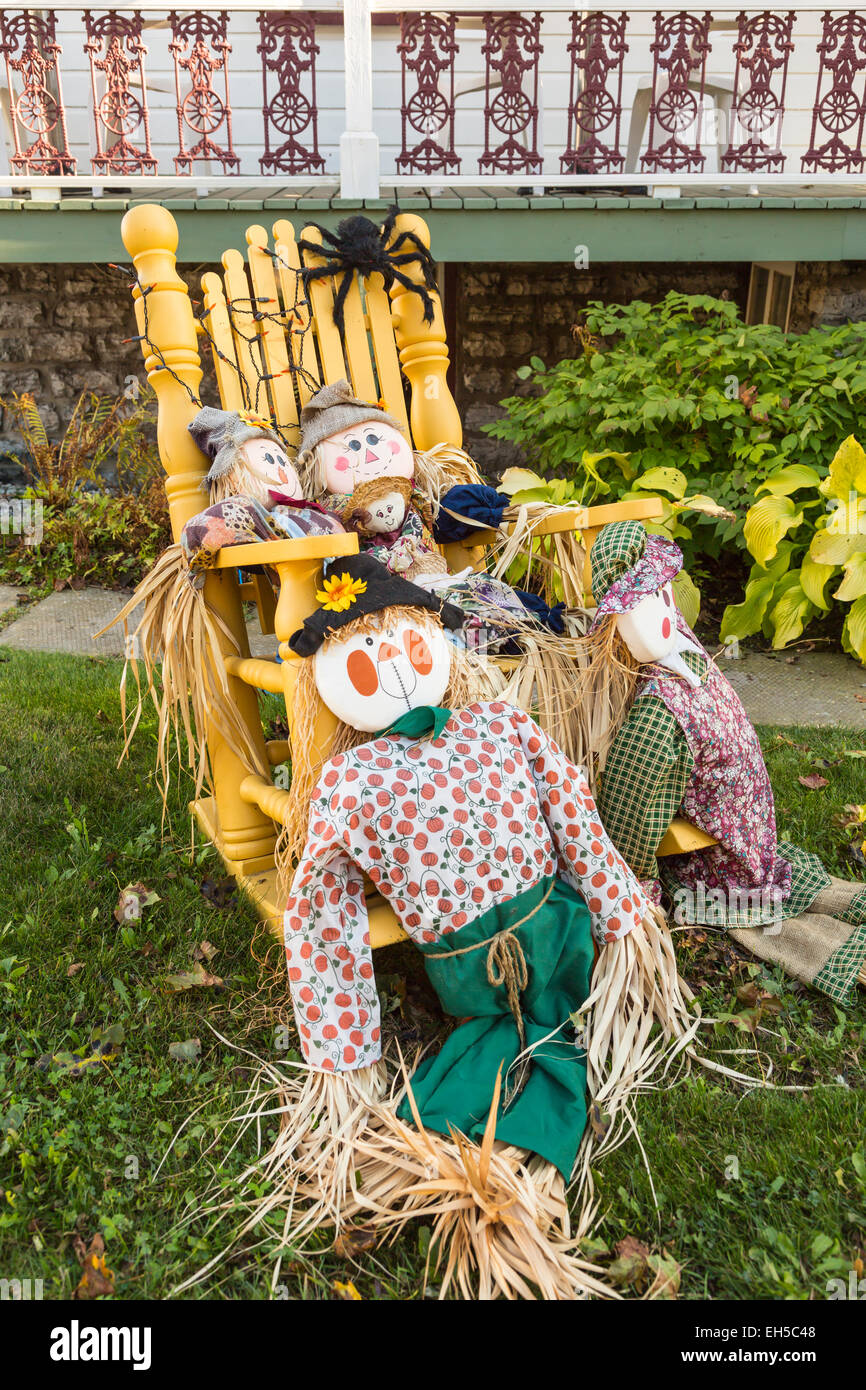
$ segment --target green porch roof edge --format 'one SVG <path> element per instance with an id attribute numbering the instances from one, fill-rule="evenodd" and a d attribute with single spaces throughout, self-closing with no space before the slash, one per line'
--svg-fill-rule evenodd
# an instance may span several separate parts
<path id="1" fill-rule="evenodd" d="M 585 247 L 588 262 L 705 262 L 770 260 L 817 261 L 866 260 L 866 198 L 756 198 L 540 197 L 485 199 L 477 197 L 403 200 L 404 210 L 417 210 L 429 222 L 433 253 L 442 262 L 574 262 L 577 247 Z M 129 261 L 120 238 L 120 218 L 132 201 L 81 199 L 56 204 L 0 200 L 0 264 Z M 187 263 L 214 262 L 228 246 L 245 247 L 244 231 L 251 222 L 269 224 L 280 216 L 292 219 L 298 233 L 308 219 L 333 228 L 344 215 L 364 209 L 373 217 L 388 207 L 387 201 L 362 203 L 310 198 L 233 202 L 166 200 L 180 227 L 179 260 Z"/>

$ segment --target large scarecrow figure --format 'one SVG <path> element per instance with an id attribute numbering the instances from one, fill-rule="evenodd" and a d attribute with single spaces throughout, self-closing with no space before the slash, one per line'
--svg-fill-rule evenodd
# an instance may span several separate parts
<path id="1" fill-rule="evenodd" d="M 598 606 L 588 641 L 590 652 L 584 698 L 619 687 L 610 702 L 616 713 L 598 779 L 599 811 L 611 838 L 652 897 L 669 896 L 677 922 L 728 929 L 732 937 L 766 962 L 781 964 L 790 974 L 844 1003 L 866 959 L 866 887 L 829 876 L 816 856 L 777 838 L 773 796 L 759 741 L 736 692 L 688 628 L 675 603 L 670 585 L 683 563 L 675 543 L 647 533 L 639 522 L 617 522 L 602 529 L 591 554 L 593 593 Z M 658 860 L 655 852 L 673 818 L 680 814 L 717 841 L 707 848 Z"/>
<path id="2" fill-rule="evenodd" d="M 697 1026 L 680 991 L 667 925 L 609 841 L 584 776 L 526 713 L 498 699 L 471 699 L 482 667 L 445 636 L 463 622 L 462 612 L 362 554 L 327 566 L 319 606 L 289 643 L 301 657 L 293 745 L 298 755 L 286 849 L 298 858 L 285 913 L 286 961 L 305 1063 L 282 1083 L 283 1134 L 266 1162 L 302 1226 L 357 1219 L 388 1231 L 416 1215 L 433 1219 L 447 1276 L 469 1296 L 513 1296 L 571 1297 L 605 1290 L 570 1236 L 564 1187 L 575 1171 L 586 1122 L 587 1091 L 609 1118 L 670 1052 L 686 1048 Z M 411 1078 L 388 1078 L 365 902 L 364 876 L 376 886 L 421 954 L 444 1011 L 461 1021 L 436 1055 L 420 1061 Z M 305 714 L 315 691 L 338 717 L 337 752 L 311 773 L 304 767 Z M 579 1179 L 589 1200 L 587 1144 Z"/>

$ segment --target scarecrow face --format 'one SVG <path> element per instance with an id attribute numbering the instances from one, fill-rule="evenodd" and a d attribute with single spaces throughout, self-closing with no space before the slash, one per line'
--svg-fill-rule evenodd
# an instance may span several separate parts
<path id="1" fill-rule="evenodd" d="M 450 646 L 440 626 L 418 620 L 414 616 L 374 630 L 358 633 L 341 641 L 339 635 L 320 648 L 313 659 L 316 685 L 322 700 L 341 721 L 362 732 L 374 733 L 386 729 L 401 715 L 419 706 L 439 704 L 444 694 L 450 677 Z"/>
<path id="2" fill-rule="evenodd" d="M 321 442 L 320 446 L 326 490 L 334 495 L 350 495 L 360 483 L 380 477 L 402 477 L 412 480 L 414 465 L 411 445 L 404 435 L 392 426 L 381 421 L 373 420 L 333 435 Z"/>
<path id="3" fill-rule="evenodd" d="M 265 437 L 246 442 L 239 450 L 239 455 L 254 478 L 268 488 L 280 491 L 292 498 L 302 500 L 303 493 L 297 473 L 281 445 Z"/>
<path id="4" fill-rule="evenodd" d="M 676 644 L 678 634 L 675 605 L 670 582 L 655 593 L 647 595 L 637 606 L 625 613 L 617 614 L 616 621 L 618 630 L 634 658 L 641 663 L 658 663 L 671 652 Z"/>

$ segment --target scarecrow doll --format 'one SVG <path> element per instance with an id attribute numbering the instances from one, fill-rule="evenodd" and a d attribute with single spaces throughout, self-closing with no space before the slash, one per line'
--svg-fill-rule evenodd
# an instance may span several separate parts
<path id="1" fill-rule="evenodd" d="M 673 542 L 647 533 L 640 522 L 613 522 L 601 531 L 591 553 L 593 594 L 598 606 L 587 640 L 588 657 L 580 698 L 606 702 L 612 717 L 599 752 L 598 802 L 602 820 L 613 841 L 653 900 L 669 899 L 676 921 L 723 929 L 762 960 L 782 965 L 791 975 L 844 1003 L 862 970 L 866 951 L 866 887 L 830 876 L 815 855 L 777 838 L 773 793 L 757 735 L 736 692 L 687 626 L 676 605 L 670 584 L 682 566 L 682 554 Z M 715 840 L 710 847 L 657 859 L 656 850 L 673 818 L 680 814 Z"/>
<path id="2" fill-rule="evenodd" d="M 515 629 L 538 625 L 513 588 L 486 573 L 467 570 L 451 576 L 434 540 L 435 520 L 443 494 L 459 483 L 463 492 L 489 492 L 479 484 L 474 464 L 462 450 L 442 444 L 426 452 L 414 451 L 398 421 L 381 408 L 354 398 L 347 380 L 322 387 L 303 407 L 300 417 L 301 438 L 296 464 L 305 492 L 361 536 L 361 547 L 392 570 L 444 595 L 467 614 L 466 632 L 479 650 L 509 644 Z M 384 501 L 381 516 L 376 517 L 376 507 Z M 392 506 L 390 525 L 386 506 Z"/>
<path id="3" fill-rule="evenodd" d="M 263 1201 L 265 1211 L 285 1200 L 295 1232 L 354 1219 L 390 1233 L 415 1216 L 434 1220 L 446 1290 L 453 1279 L 466 1297 L 567 1297 L 610 1292 L 576 1250 L 593 1217 L 585 1124 L 590 1099 L 611 1118 L 654 1069 L 688 1046 L 697 1025 L 680 990 L 668 927 L 606 835 L 586 780 L 527 713 L 485 693 L 489 669 L 445 638 L 464 621 L 463 612 L 363 554 L 327 564 L 318 607 L 289 641 L 302 660 L 296 686 L 294 777 L 283 854 L 294 869 L 285 914 L 285 957 L 304 1061 L 279 1074 L 282 1132 L 264 1167 L 277 1186 Z M 437 1054 L 420 1059 L 412 1074 L 385 1055 L 365 899 L 365 876 L 390 905 L 418 951 L 445 1012 L 461 1020 Z M 319 697 L 339 719 L 334 750 L 325 763 L 306 764 Z M 577 1171 L 584 1202 L 578 1230 L 571 1236 L 564 1189 Z"/>

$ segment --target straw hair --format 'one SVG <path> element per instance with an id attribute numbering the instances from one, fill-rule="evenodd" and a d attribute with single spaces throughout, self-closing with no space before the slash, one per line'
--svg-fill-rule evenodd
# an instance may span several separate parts
<path id="1" fill-rule="evenodd" d="M 631 707 L 641 675 L 641 668 L 624 641 L 618 629 L 615 615 L 611 614 L 583 637 L 575 640 L 580 653 L 575 662 L 576 687 L 575 697 L 581 707 L 592 711 L 593 721 L 591 755 L 586 765 L 588 779 L 594 791 L 596 777 L 604 768 L 607 754 Z"/>
<path id="2" fill-rule="evenodd" d="M 185 755 L 195 783 L 195 797 L 199 797 L 209 773 L 206 737 L 209 730 L 224 738 L 251 771 L 270 777 L 270 772 L 239 713 L 230 690 L 222 654 L 225 643 L 234 654 L 240 654 L 234 635 L 205 601 L 202 579 L 191 571 L 181 545 L 173 544 L 161 555 L 116 617 L 94 637 L 123 621 L 127 656 L 120 683 L 121 711 L 126 738 L 120 761 L 126 756 L 141 718 L 145 693 L 150 695 L 158 716 L 156 767 L 165 816 L 172 743 L 181 763 Z M 138 696 L 130 722 L 126 702 L 128 671 L 132 671 Z M 143 615 L 130 638 L 127 621 L 139 604 L 143 604 Z M 145 686 L 143 690 L 138 667 L 138 652 L 144 663 Z"/>
<path id="3" fill-rule="evenodd" d="M 283 825 L 277 844 L 277 863 L 281 894 L 288 895 L 295 866 L 301 857 L 307 837 L 311 803 L 323 766 L 333 757 L 371 739 L 372 735 L 353 728 L 338 719 L 333 739 L 325 752 L 316 748 L 316 728 L 322 704 L 315 680 L 313 660 L 308 658 L 298 662 L 293 694 L 291 727 L 292 777 Z M 492 699 L 501 694 L 504 683 L 502 673 L 484 658 L 468 650 L 449 645 L 451 664 L 449 682 L 442 699 L 448 708 L 459 710 L 475 702 Z M 399 620 L 411 619 L 420 626 L 443 628 L 438 616 L 428 610 L 403 606 L 390 606 L 375 613 L 363 615 L 323 642 L 322 651 L 355 636 L 377 631 Z"/>

